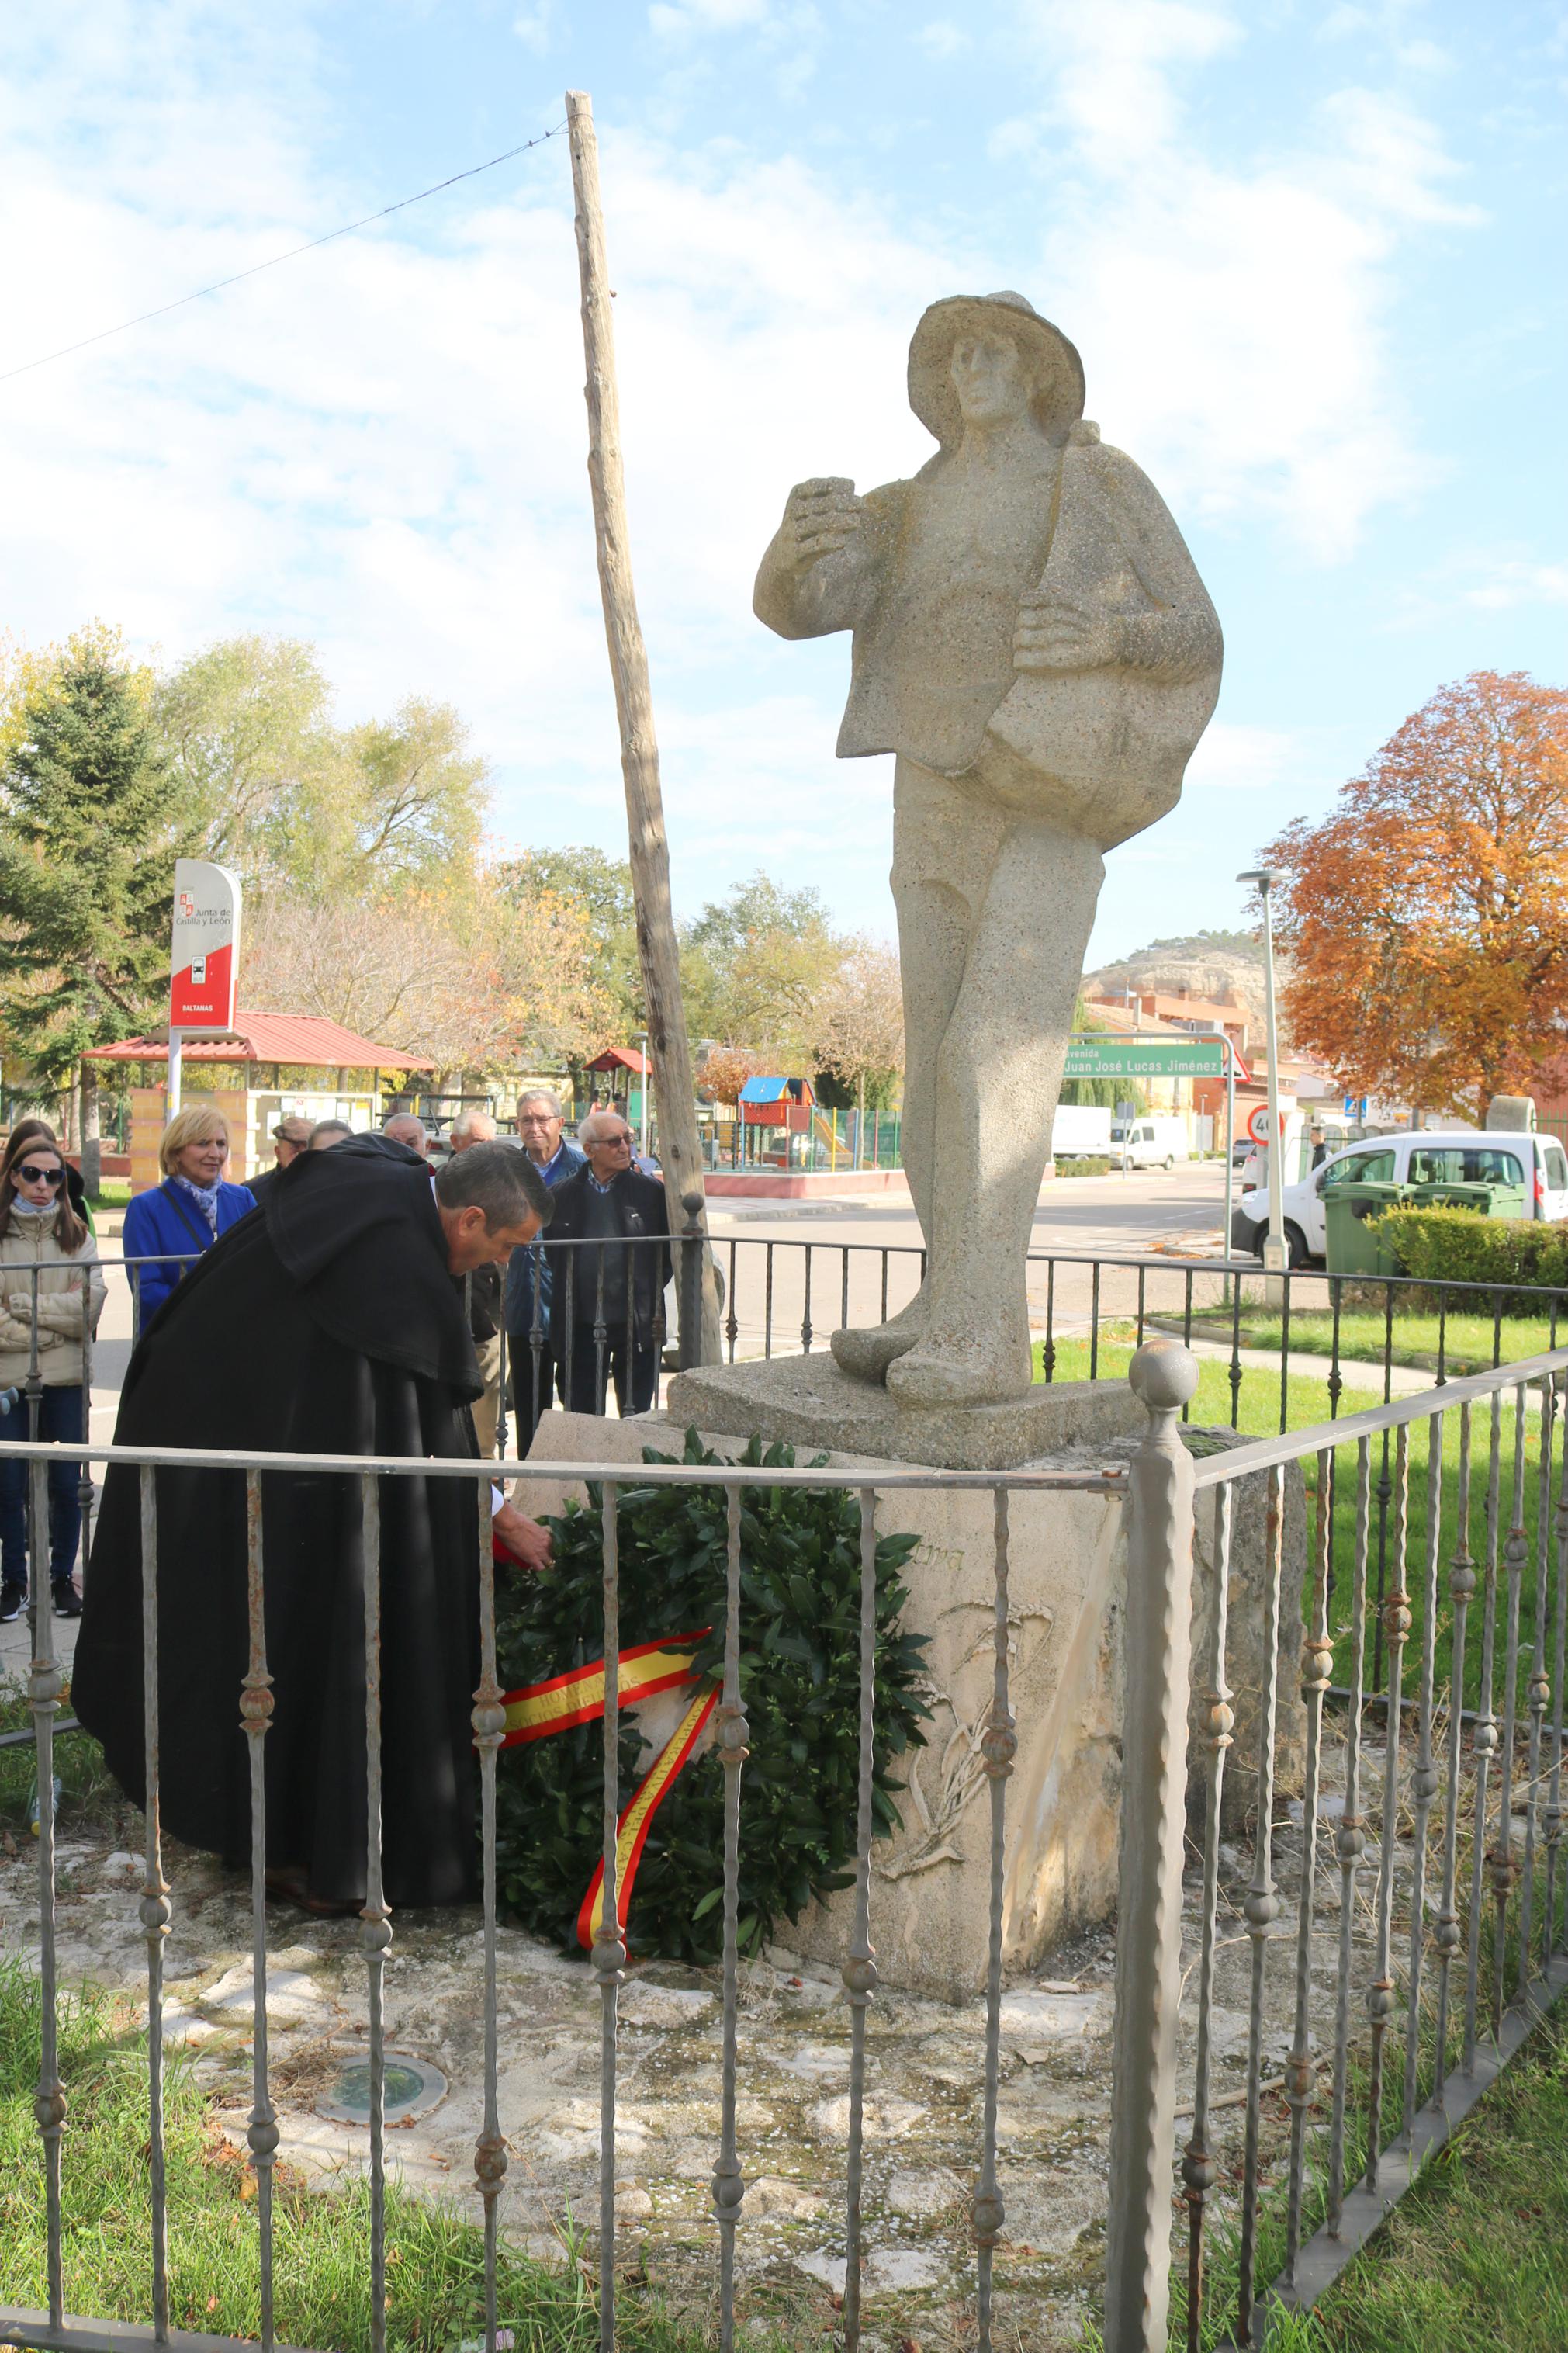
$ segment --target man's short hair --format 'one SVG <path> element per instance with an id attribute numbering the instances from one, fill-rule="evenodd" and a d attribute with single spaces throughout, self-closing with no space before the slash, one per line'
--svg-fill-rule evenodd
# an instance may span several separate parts
<path id="1" fill-rule="evenodd" d="M 310 1131 L 308 1148 L 328 1148 L 323 1140 L 330 1137 L 334 1139 L 353 1137 L 353 1130 L 348 1123 L 335 1118 L 330 1118 L 318 1123 Z"/>
<path id="2" fill-rule="evenodd" d="M 423 1154 L 426 1147 L 427 1133 L 423 1121 L 416 1114 L 398 1112 L 384 1121 L 382 1134 L 395 1141 L 406 1144 L 411 1148 Z"/>
<path id="3" fill-rule="evenodd" d="M 529 1157 L 513 1145 L 498 1140 L 476 1145 L 446 1162 L 435 1177 L 437 1198 L 443 1208 L 457 1209 L 472 1205 L 482 1209 L 487 1233 L 517 1227 L 534 1215 L 546 1226 L 554 1213 L 552 1196 Z"/>
<path id="4" fill-rule="evenodd" d="M 578 1142 L 585 1145 L 596 1140 L 604 1124 L 611 1120 L 632 1134 L 629 1122 L 618 1108 L 605 1108 L 590 1112 L 578 1124 Z"/>
<path id="5" fill-rule="evenodd" d="M 274 1140 L 286 1141 L 303 1146 L 308 1144 L 313 1131 L 312 1123 L 302 1115 L 291 1114 L 284 1117 L 275 1124 L 270 1132 Z"/>
<path id="6" fill-rule="evenodd" d="M 450 1141 L 472 1133 L 478 1124 L 489 1130 L 489 1137 L 481 1137 L 480 1141 L 493 1140 L 495 1135 L 495 1123 L 488 1111 L 479 1107 L 474 1107 L 460 1112 L 451 1124 L 448 1133 Z"/>
<path id="7" fill-rule="evenodd" d="M 548 1106 L 551 1116 L 558 1119 L 563 1115 L 561 1101 L 555 1091 L 548 1088 L 535 1088 L 528 1091 L 518 1099 L 517 1111 L 519 1117 L 530 1104 L 542 1103 Z"/>

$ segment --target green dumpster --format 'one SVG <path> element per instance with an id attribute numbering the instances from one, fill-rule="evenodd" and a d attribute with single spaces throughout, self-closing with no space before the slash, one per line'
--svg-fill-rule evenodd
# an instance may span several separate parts
<path id="1" fill-rule="evenodd" d="M 1533 1214 L 1526 1168 L 1520 1153 L 1479 1137 L 1463 1145 L 1412 1145 L 1407 1176 L 1412 1200 L 1425 1207 L 1447 1206 L 1467 1207 L 1492 1219 L 1522 1219 Z"/>
<path id="2" fill-rule="evenodd" d="M 1405 1189 L 1410 1206 L 1420 1208 L 1449 1208 L 1468 1209 L 1483 1217 L 1523 1214 L 1522 1208 L 1496 1207 L 1496 1196 L 1504 1195 L 1510 1200 L 1519 1188 L 1495 1186 L 1487 1182 L 1432 1181 L 1411 1184 Z"/>
<path id="3" fill-rule="evenodd" d="M 1397 1275 L 1402 1271 L 1391 1252 L 1378 1241 L 1373 1223 L 1386 1209 L 1406 1204 L 1410 1188 L 1390 1182 L 1344 1182 L 1327 1189 L 1325 1197 L 1326 1264 L 1329 1273 L 1378 1277 Z"/>

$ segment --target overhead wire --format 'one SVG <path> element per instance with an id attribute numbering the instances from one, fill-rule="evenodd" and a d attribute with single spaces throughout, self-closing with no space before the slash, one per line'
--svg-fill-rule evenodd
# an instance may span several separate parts
<path id="1" fill-rule="evenodd" d="M 563 134 L 568 127 L 564 120 L 546 132 L 416 193 L 382 207 L 375 212 L 162 305 L 0 373 L 0 383 L 6 382 L 232 286 L 372 225 L 466 180 L 490 170 Z"/>

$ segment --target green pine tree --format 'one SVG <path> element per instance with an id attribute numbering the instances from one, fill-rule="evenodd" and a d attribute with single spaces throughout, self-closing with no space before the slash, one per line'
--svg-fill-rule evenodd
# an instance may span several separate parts
<path id="1" fill-rule="evenodd" d="M 23 728 L 0 773 L 0 1014 L 11 1039 L 46 1087 L 64 1086 L 85 1048 L 131 1036 L 165 1014 L 174 858 L 198 849 L 184 792 L 174 782 L 147 715 L 126 673 L 97 652 L 75 650 L 26 705 Z"/>

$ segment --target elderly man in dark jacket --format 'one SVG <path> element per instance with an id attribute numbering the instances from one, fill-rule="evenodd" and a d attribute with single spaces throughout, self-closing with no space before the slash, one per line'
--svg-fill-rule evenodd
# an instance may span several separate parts
<path id="1" fill-rule="evenodd" d="M 592 1113 L 579 1126 L 578 1140 L 587 1155 L 587 1166 L 554 1191 L 552 1239 L 552 1337 L 565 1404 L 570 1410 L 603 1414 L 608 1380 L 613 1377 L 621 1416 L 646 1411 L 655 1399 L 658 1376 L 659 1305 L 672 1268 L 664 1185 L 635 1167 L 633 1134 L 620 1113 Z"/>
<path id="2" fill-rule="evenodd" d="M 553 1264 L 542 1245 L 534 1244 L 515 1251 L 506 1275 L 504 1311 L 511 1404 L 516 1417 L 516 1451 L 526 1453 L 542 1414 L 552 1406 L 559 1376 L 552 1341 L 551 1317 Z M 548 1190 L 553 1193 L 586 1166 L 586 1154 L 563 1135 L 562 1105 L 553 1089 L 531 1089 L 518 1100 L 517 1123 L 520 1140 Z"/>

